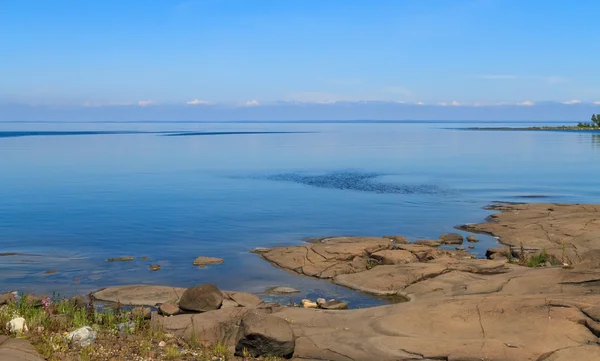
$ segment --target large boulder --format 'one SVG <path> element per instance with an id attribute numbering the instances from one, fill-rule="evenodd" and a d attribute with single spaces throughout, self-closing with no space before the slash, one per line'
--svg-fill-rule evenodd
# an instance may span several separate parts
<path id="1" fill-rule="evenodd" d="M 223 294 L 215 285 L 207 284 L 202 285 L 190 288 L 185 291 L 182 296 L 179 303 L 179 307 L 183 310 L 197 312 L 205 312 L 215 310 L 221 307 L 223 300 Z"/>
<path id="2" fill-rule="evenodd" d="M 289 358 L 293 355 L 295 347 L 295 341 L 293 332 L 290 326 L 284 319 L 270 315 L 251 312 L 243 317 L 241 323 L 238 333 L 238 340 L 235 349 L 235 355 L 240 356 L 250 355 L 254 357 L 267 356 L 273 356 Z"/>

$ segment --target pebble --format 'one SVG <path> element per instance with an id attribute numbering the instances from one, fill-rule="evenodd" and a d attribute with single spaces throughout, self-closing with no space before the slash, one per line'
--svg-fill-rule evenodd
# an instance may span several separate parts
<path id="1" fill-rule="evenodd" d="M 166 346 L 166 342 L 164 341 L 160 341 L 158 345 L 158 346 L 162 348 Z"/>

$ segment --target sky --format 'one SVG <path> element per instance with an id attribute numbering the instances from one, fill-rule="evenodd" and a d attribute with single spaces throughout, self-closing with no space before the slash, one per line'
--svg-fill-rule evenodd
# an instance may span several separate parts
<path id="1" fill-rule="evenodd" d="M 325 0 L 114 0 L 92 1 L 68 0 L 1 0 L 0 5 L 0 121 L 39 120 L 203 120 L 398 119 L 587 120 L 593 111 L 600 113 L 600 30 L 597 19 L 600 12 L 600 0 Z"/>

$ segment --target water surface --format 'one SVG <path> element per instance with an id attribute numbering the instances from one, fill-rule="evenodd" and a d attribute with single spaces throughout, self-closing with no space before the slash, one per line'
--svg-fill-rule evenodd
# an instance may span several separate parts
<path id="1" fill-rule="evenodd" d="M 12 289 L 66 293 L 85 292 L 107 285 L 141 283 L 186 286 L 210 282 L 224 289 L 260 292 L 271 286 L 284 285 L 298 288 L 313 298 L 321 295 L 349 300 L 355 308 L 384 302 L 326 282 L 293 275 L 272 266 L 248 251 L 254 248 L 300 244 L 303 238 L 334 235 L 406 235 L 409 239 L 432 238 L 453 230 L 454 225 L 482 221 L 490 213 L 482 208 L 493 201 L 540 202 L 600 202 L 600 135 L 568 132 L 500 132 L 459 130 L 475 123 L 163 123 L 0 123 L 0 253 L 21 253 L 14 256 L 0 256 L 0 291 Z M 193 259 L 201 255 L 225 258 L 225 263 L 200 269 L 192 266 Z M 151 257 L 151 261 L 136 260 L 128 263 L 105 263 L 106 258 L 130 255 Z M 483 236 L 473 252 L 481 256 L 495 239 Z M 149 263 L 162 264 L 159 272 L 148 271 Z M 54 268 L 60 272 L 51 276 L 43 273 Z"/>

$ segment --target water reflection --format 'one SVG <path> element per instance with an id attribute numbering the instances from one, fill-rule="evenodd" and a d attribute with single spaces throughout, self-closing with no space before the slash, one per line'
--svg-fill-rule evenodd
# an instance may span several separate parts
<path id="1" fill-rule="evenodd" d="M 599 147 L 600 149 L 600 134 L 592 134 L 591 143 L 593 147 Z"/>

